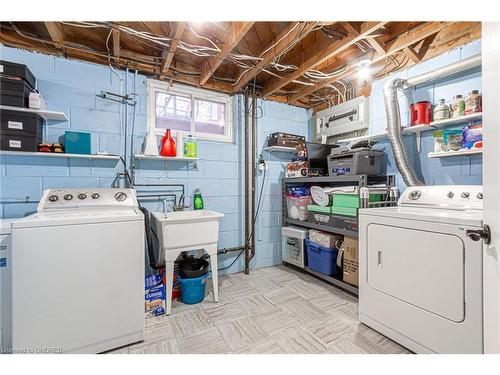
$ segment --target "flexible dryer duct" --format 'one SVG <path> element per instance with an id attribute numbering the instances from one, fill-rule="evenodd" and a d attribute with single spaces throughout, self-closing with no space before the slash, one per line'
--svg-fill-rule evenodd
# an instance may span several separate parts
<path id="1" fill-rule="evenodd" d="M 424 184 L 418 179 L 413 168 L 408 161 L 406 152 L 401 135 L 401 119 L 397 93 L 398 89 L 403 90 L 416 85 L 438 80 L 439 79 L 447 78 L 464 71 L 475 68 L 481 65 L 481 56 L 477 55 L 440 68 L 428 73 L 423 74 L 406 80 L 398 79 L 387 81 L 384 87 L 384 97 L 387 119 L 388 138 L 392 148 L 397 167 L 402 176 L 404 181 L 407 186 L 419 186 Z"/>

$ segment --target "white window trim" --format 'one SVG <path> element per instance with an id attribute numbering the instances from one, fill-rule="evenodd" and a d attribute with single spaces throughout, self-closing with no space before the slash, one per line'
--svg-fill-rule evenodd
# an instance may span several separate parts
<path id="1" fill-rule="evenodd" d="M 168 82 L 150 79 L 147 79 L 147 85 L 148 101 L 147 105 L 148 115 L 148 130 L 153 129 L 157 135 L 164 135 L 164 129 L 157 129 L 155 126 L 155 118 L 156 108 L 155 93 L 158 91 L 181 95 L 188 96 L 192 99 L 191 112 L 191 132 L 179 131 L 185 135 L 192 134 L 198 139 L 203 140 L 232 143 L 233 141 L 233 124 L 232 101 L 230 96 L 225 94 L 215 92 L 210 90 L 200 89 L 185 85 L 176 84 L 172 86 Z M 193 98 L 226 104 L 226 134 L 222 135 L 199 133 L 194 132 L 194 113 L 195 107 Z M 179 130 L 173 130 L 175 133 Z"/>

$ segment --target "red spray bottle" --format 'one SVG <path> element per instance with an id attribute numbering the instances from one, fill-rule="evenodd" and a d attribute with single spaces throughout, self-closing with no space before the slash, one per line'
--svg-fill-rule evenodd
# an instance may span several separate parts
<path id="1" fill-rule="evenodd" d="M 172 138 L 170 129 L 167 129 L 161 141 L 161 146 L 160 155 L 162 156 L 171 157 L 175 157 L 176 155 L 176 147 L 174 139 Z"/>

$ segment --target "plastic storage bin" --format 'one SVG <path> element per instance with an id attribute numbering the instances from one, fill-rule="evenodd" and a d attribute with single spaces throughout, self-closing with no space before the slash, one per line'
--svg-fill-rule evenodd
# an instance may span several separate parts
<path id="1" fill-rule="evenodd" d="M 180 278 L 179 281 L 181 292 L 181 301 L 186 304 L 195 304 L 199 303 L 203 301 L 205 296 L 206 282 L 208 275 L 208 273 L 202 276 L 194 278 Z"/>
<path id="2" fill-rule="evenodd" d="M 304 241 L 308 235 L 308 231 L 297 227 L 291 226 L 287 227 L 282 227 L 282 261 L 295 265 L 304 269 L 305 263 Z"/>
<path id="3" fill-rule="evenodd" d="M 307 206 L 311 204 L 312 200 L 310 196 L 292 196 L 288 195 L 286 198 L 287 210 L 288 218 L 294 219 L 296 220 L 307 221 L 308 217 L 308 211 Z"/>
<path id="4" fill-rule="evenodd" d="M 305 239 L 305 243 L 307 251 L 307 264 L 309 268 L 320 273 L 331 276 L 337 274 L 336 263 L 338 253 L 338 249 L 334 248 L 326 248 L 309 240 Z"/>

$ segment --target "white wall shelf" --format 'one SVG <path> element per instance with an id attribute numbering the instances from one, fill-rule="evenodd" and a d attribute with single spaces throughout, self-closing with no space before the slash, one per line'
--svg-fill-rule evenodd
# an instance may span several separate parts
<path id="1" fill-rule="evenodd" d="M 134 157 L 136 159 L 149 160 L 170 161 L 176 161 L 193 162 L 198 160 L 198 158 L 186 157 L 172 157 L 156 156 L 139 154 L 135 154 Z"/>
<path id="2" fill-rule="evenodd" d="M 11 156 L 19 156 L 40 157 L 63 158 L 72 158 L 89 159 L 112 160 L 119 160 L 120 158 L 119 156 L 115 155 L 88 154 L 79 154 L 59 153 L 37 152 L 10 151 L 1 150 L 0 155 Z"/>
<path id="3" fill-rule="evenodd" d="M 276 146 L 268 146 L 270 147 L 265 147 L 264 146 L 263 151 L 274 152 L 292 152 L 290 153 L 296 152 L 296 148 L 294 147 Z"/>
<path id="4" fill-rule="evenodd" d="M 462 156 L 466 156 L 482 154 L 484 150 L 480 149 L 475 149 L 471 150 L 450 151 L 444 152 L 434 152 L 428 153 L 428 157 L 431 158 L 441 158 L 445 157 Z"/>
<path id="5" fill-rule="evenodd" d="M 0 105 L 0 110 L 5 110 L 37 114 L 45 120 L 56 121 L 60 122 L 69 121 L 69 119 L 64 112 L 60 112 L 44 110 L 40 110 L 28 108 L 10 106 Z"/>
<path id="6" fill-rule="evenodd" d="M 481 118 L 483 113 L 475 113 L 473 114 L 437 121 L 431 122 L 429 126 L 425 125 L 420 125 L 405 127 L 401 127 L 401 135 L 415 134 L 419 135 L 421 132 L 432 131 L 438 129 L 461 124 L 467 123 Z M 337 143 L 347 143 L 355 141 L 374 140 L 378 140 L 387 138 L 387 132 L 382 133 L 374 134 L 338 140 Z"/>
<path id="7" fill-rule="evenodd" d="M 430 126 L 435 128 L 439 128 L 456 125 L 461 124 L 462 124 L 482 118 L 482 112 L 477 112 L 479 113 L 475 113 L 458 117 L 454 118 L 445 119 L 445 120 L 434 121 L 430 123 Z"/>

